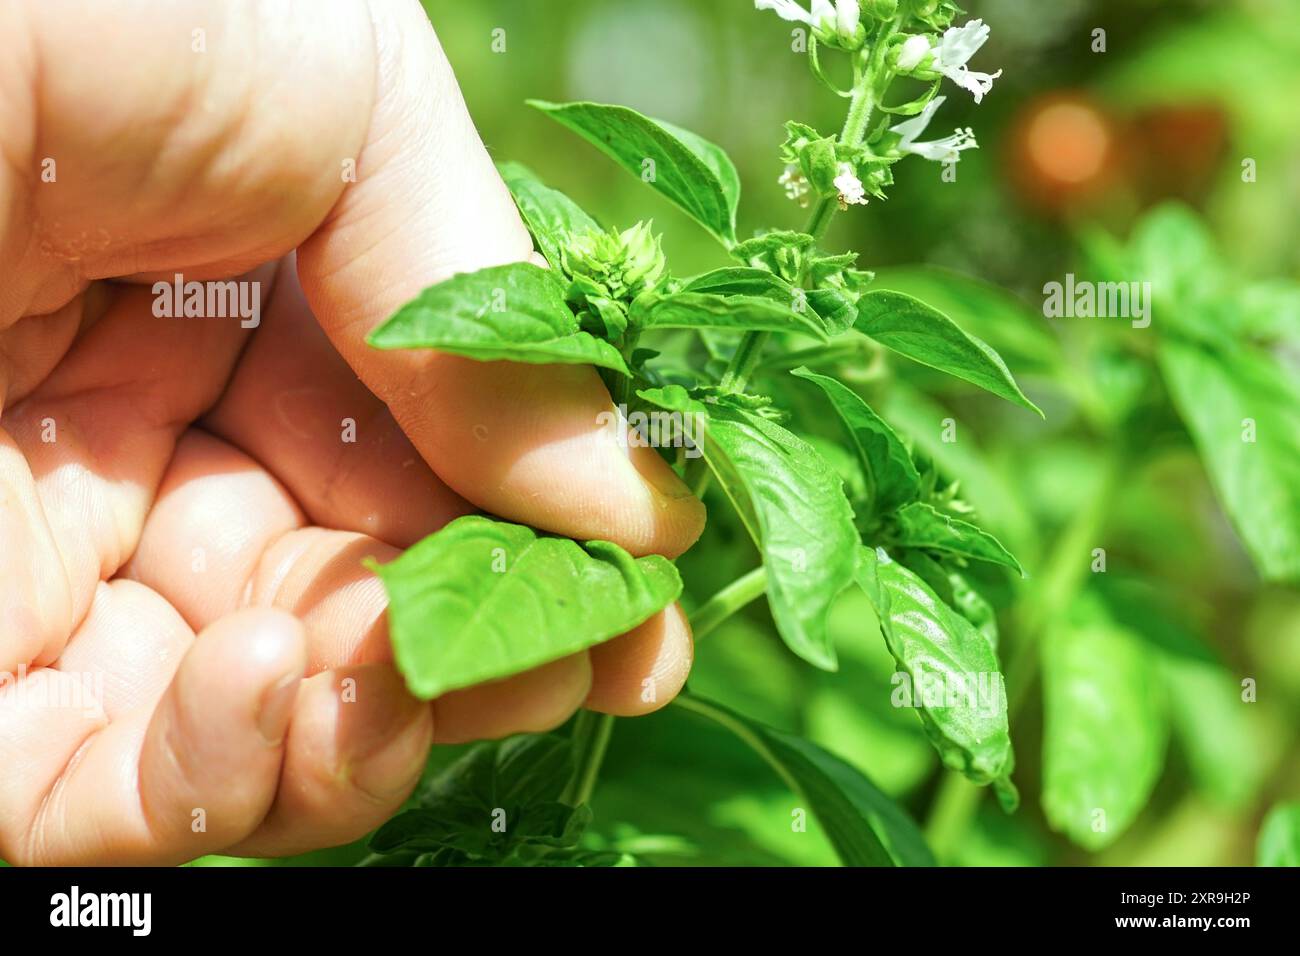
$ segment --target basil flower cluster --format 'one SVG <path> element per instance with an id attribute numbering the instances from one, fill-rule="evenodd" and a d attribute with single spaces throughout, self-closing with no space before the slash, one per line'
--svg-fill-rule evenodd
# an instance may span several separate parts
<path id="1" fill-rule="evenodd" d="M 573 235 L 561 252 L 561 269 L 570 282 L 567 299 L 580 309 L 579 320 L 585 329 L 613 341 L 619 340 L 628 326 L 628 305 L 639 296 L 662 285 L 666 277 L 666 262 L 658 237 L 654 235 L 649 222 L 639 222 L 625 231 L 593 229 Z"/>
<path id="2" fill-rule="evenodd" d="M 855 125 L 851 120 L 839 137 L 827 136 L 802 123 L 786 123 L 787 137 L 780 154 L 785 165 L 778 181 L 789 199 L 807 207 L 813 199 L 836 202 L 840 210 L 869 203 L 869 197 L 885 199 L 885 188 L 893 183 L 892 165 L 910 155 L 945 164 L 958 163 L 962 152 L 979 147 L 971 128 L 957 128 L 949 135 L 931 139 L 921 138 L 946 97 L 936 94 L 944 78 L 970 93 L 979 104 L 1002 72 L 986 73 L 970 69 L 969 61 L 987 42 L 991 29 L 979 18 L 956 27 L 950 24 L 962 11 L 950 0 L 887 0 L 836 2 L 814 0 L 808 10 L 795 0 L 755 0 L 756 9 L 773 11 L 786 20 L 807 23 L 817 41 L 848 52 L 853 60 L 854 89 L 840 91 L 827 75 L 811 44 L 809 51 L 809 66 L 821 81 L 852 101 L 866 118 Z M 930 83 L 931 88 L 913 101 L 897 106 L 886 105 L 891 84 L 898 77 Z M 899 123 L 867 125 L 873 109 L 900 117 Z"/>

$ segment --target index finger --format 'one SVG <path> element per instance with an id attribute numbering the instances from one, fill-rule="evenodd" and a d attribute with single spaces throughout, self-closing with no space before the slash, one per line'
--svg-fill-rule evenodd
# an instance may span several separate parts
<path id="1" fill-rule="evenodd" d="M 369 387 L 386 402 L 412 442 L 443 480 L 472 503 L 501 516 L 576 537 L 613 539 L 635 553 L 679 554 L 693 543 L 703 526 L 703 507 L 653 448 L 629 447 L 599 376 L 590 368 L 487 363 L 424 352 L 380 352 L 366 346 L 365 335 L 420 290 L 455 273 L 527 259 L 533 244 L 467 113 L 451 69 L 420 7 L 412 2 L 378 2 L 372 5 L 379 84 L 367 138 L 357 162 L 358 182 L 347 190 L 325 223 L 300 251 L 299 271 L 308 300 L 335 345 Z"/>

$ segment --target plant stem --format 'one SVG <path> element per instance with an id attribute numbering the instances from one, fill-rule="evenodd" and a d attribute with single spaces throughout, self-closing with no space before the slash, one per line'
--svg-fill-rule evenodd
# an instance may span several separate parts
<path id="1" fill-rule="evenodd" d="M 897 28 L 897 22 L 883 27 L 869 54 L 865 48 L 854 54 L 854 84 L 847 115 L 838 140 L 841 145 L 856 146 L 866 137 L 872 113 L 877 101 L 877 84 L 887 42 Z M 726 390 L 743 391 L 759 360 L 770 335 L 768 331 L 753 331 L 745 333 L 719 384 Z M 838 197 L 820 197 L 804 230 L 818 240 L 824 236 L 838 207 Z"/>
<path id="2" fill-rule="evenodd" d="M 723 389 L 736 392 L 743 391 L 749 377 L 758 363 L 762 350 L 771 334 L 767 331 L 751 331 L 745 333 L 723 374 L 720 384 Z"/>
<path id="3" fill-rule="evenodd" d="M 574 807 L 588 802 L 593 791 L 612 731 L 615 717 L 583 709 L 576 717 L 570 739 L 574 757 L 574 771 L 560 798 L 560 802 Z M 691 615 L 691 627 L 696 639 L 710 632 L 734 613 L 764 593 L 766 585 L 766 570 L 760 566 L 727 585 Z"/>
<path id="4" fill-rule="evenodd" d="M 767 584 L 765 568 L 760 566 L 737 579 L 723 588 L 690 615 L 690 622 L 695 641 L 708 634 L 732 615 L 764 593 Z"/>
<path id="5" fill-rule="evenodd" d="M 576 718 L 570 739 L 574 755 L 574 772 L 560 798 L 560 802 L 576 807 L 589 801 L 609 742 L 615 717 L 610 715 L 582 709 Z"/>

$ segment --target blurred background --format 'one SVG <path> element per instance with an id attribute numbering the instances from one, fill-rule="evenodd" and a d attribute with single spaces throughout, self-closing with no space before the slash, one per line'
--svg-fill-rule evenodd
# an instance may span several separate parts
<path id="1" fill-rule="evenodd" d="M 918 435 L 949 414 L 970 430 L 962 443 L 922 449 L 963 480 L 962 494 L 1030 571 L 1026 582 L 985 574 L 979 583 L 999 610 L 1023 805 L 1007 817 L 989 796 L 941 770 L 914 714 L 889 706 L 889 659 L 866 600 L 846 595 L 832 621 L 844 664 L 839 674 L 815 673 L 784 650 L 760 601 L 701 643 L 692 689 L 781 728 L 802 733 L 854 763 L 913 813 L 944 862 L 968 865 L 1216 865 L 1253 863 L 1258 831 L 1270 806 L 1300 797 L 1300 593 L 1292 584 L 1263 582 L 1209 482 L 1204 465 L 1142 348 L 1112 348 L 1105 333 L 1084 322 L 1043 318 L 1043 284 L 1086 269 L 1087 236 L 1110 233 L 1122 239 L 1143 213 L 1167 199 L 1184 201 L 1205 221 L 1222 263 L 1246 287 L 1300 276 L 1300 3 L 1290 0 L 967 0 L 967 11 L 993 27 L 973 66 L 1004 73 L 980 107 L 952 88 L 931 130 L 972 126 L 981 149 L 964 153 L 956 182 L 940 183 L 940 166 L 916 161 L 900 164 L 889 199 L 836 218 L 825 246 L 852 250 L 891 287 L 923 294 L 998 349 L 1047 421 L 913 366 L 862 386 L 894 424 Z M 813 80 L 790 42 L 790 25 L 742 0 L 425 0 L 486 145 L 497 160 L 521 160 L 609 226 L 653 218 L 677 276 L 726 265 L 722 251 L 686 217 L 578 139 L 523 103 L 528 97 L 620 103 L 693 130 L 726 148 L 742 174 L 741 236 L 763 227 L 799 228 L 806 214 L 783 196 L 776 154 L 787 118 L 837 131 L 844 105 Z M 1132 823 L 1102 839 L 1074 841 L 1053 830 L 1040 805 L 1044 709 L 1035 653 L 1084 584 L 1062 568 L 1062 548 L 1104 547 L 1122 624 L 1145 642 L 1152 683 L 1150 791 Z M 813 821 L 804 833 L 790 827 L 792 795 L 760 761 L 728 738 L 670 709 L 646 719 L 619 721 L 595 800 L 595 841 L 665 864 L 832 864 L 835 856 Z M 743 531 L 711 501 L 709 530 L 681 566 L 697 603 L 757 562 Z M 1300 356 L 1300 301 L 1289 293 L 1280 341 Z M 361 855 L 360 846 L 293 861 L 347 863 Z M 1241 680 L 1256 681 L 1257 700 L 1242 702 Z M 967 278 L 952 286 L 943 269 Z"/>

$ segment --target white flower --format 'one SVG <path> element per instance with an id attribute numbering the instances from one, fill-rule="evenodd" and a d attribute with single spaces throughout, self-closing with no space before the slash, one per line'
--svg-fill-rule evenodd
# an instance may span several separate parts
<path id="1" fill-rule="evenodd" d="M 935 51 L 933 68 L 961 87 L 972 93 L 976 103 L 980 103 L 984 94 L 992 89 L 993 80 L 1001 76 L 1001 69 L 992 75 L 969 70 L 966 65 L 970 58 L 982 47 L 989 37 L 990 29 L 981 19 L 975 19 L 960 27 L 954 27 L 947 29 Z"/>
<path id="2" fill-rule="evenodd" d="M 838 165 L 837 170 L 838 174 L 832 182 L 838 192 L 838 199 L 841 210 L 847 209 L 848 205 L 853 204 L 867 205 L 868 201 L 865 190 L 852 165 L 845 162 Z"/>
<path id="3" fill-rule="evenodd" d="M 959 152 L 979 147 L 970 128 L 956 130 L 953 135 L 935 141 L 917 142 L 917 137 L 924 132 L 933 116 L 947 98 L 937 95 L 918 116 L 892 127 L 890 131 L 896 133 L 902 138 L 897 148 L 900 152 L 913 154 L 932 161 L 950 163 L 959 161 Z"/>
<path id="4" fill-rule="evenodd" d="M 908 72 L 916 68 L 929 53 L 931 49 L 929 39 L 923 35 L 912 35 L 899 48 L 897 60 L 897 67 L 902 72 Z"/>
<path id="5" fill-rule="evenodd" d="M 851 40 L 855 35 L 860 19 L 860 9 L 859 0 L 836 0 L 836 21 L 839 34 L 846 40 Z"/>
<path id="6" fill-rule="evenodd" d="M 777 182 L 784 187 L 787 198 L 798 202 L 801 207 L 807 207 L 809 203 L 808 197 L 811 190 L 810 185 L 798 166 L 794 164 L 789 164 L 785 168 Z"/>
<path id="7" fill-rule="evenodd" d="M 797 0 L 755 0 L 755 7 L 759 10 L 773 10 L 784 20 L 803 23 L 816 28 L 824 22 L 836 19 L 836 11 L 830 0 L 812 0 L 811 11 L 804 9 Z"/>

